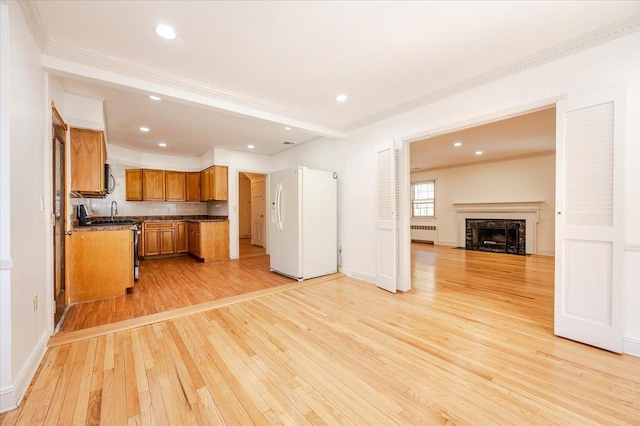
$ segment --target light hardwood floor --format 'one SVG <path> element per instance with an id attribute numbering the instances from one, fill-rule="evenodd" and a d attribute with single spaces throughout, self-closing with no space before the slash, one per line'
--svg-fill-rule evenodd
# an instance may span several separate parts
<path id="1" fill-rule="evenodd" d="M 266 253 L 266 249 L 262 247 L 256 246 L 251 244 L 251 238 L 239 238 L 239 257 L 242 258 L 258 256 L 265 255 Z"/>
<path id="2" fill-rule="evenodd" d="M 552 336 L 553 259 L 535 256 L 526 257 L 469 252 L 425 245 L 413 245 L 415 289 L 405 294 L 390 294 L 368 283 L 345 277 L 147 326 L 52 348 L 48 352 L 21 408 L 1 417 L 4 424 L 170 424 L 450 424 L 544 424 L 613 425 L 638 424 L 640 417 L 640 359 L 611 353 Z"/>
<path id="3" fill-rule="evenodd" d="M 59 332 L 63 333 L 141 317 L 193 305 L 265 289 L 293 282 L 291 279 L 269 272 L 269 257 L 265 255 L 238 260 L 203 263 L 189 256 L 140 261 L 140 279 L 129 294 L 113 298 L 73 305 L 69 309 Z"/>

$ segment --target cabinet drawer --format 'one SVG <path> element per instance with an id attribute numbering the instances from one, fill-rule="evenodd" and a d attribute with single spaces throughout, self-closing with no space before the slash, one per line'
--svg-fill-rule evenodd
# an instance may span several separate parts
<path id="1" fill-rule="evenodd" d="M 173 229 L 174 227 L 174 222 L 145 222 L 144 225 L 145 229 L 168 229 L 166 228 Z"/>
<path id="2" fill-rule="evenodd" d="M 189 222 L 189 230 L 195 230 L 199 231 L 200 229 L 200 223 L 198 222 Z"/>

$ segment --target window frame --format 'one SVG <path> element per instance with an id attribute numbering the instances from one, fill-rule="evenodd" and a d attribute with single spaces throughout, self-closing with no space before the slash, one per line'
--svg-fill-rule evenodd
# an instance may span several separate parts
<path id="1" fill-rule="evenodd" d="M 436 213 L 436 198 L 435 194 L 436 190 L 435 188 L 436 180 L 434 179 L 430 179 L 428 180 L 417 181 L 411 183 L 411 217 L 418 219 L 436 219 L 435 211 Z M 415 186 L 423 184 L 432 184 L 433 188 L 433 198 L 428 198 L 416 200 L 415 195 Z M 433 215 L 415 215 L 415 208 L 416 204 L 423 204 L 427 205 L 432 204 L 433 206 Z"/>

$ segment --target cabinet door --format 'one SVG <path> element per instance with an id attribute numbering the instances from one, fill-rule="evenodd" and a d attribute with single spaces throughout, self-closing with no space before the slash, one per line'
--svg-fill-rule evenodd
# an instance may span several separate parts
<path id="1" fill-rule="evenodd" d="M 165 179 L 163 170 L 145 170 L 143 172 L 143 200 L 148 201 L 165 201 Z"/>
<path id="2" fill-rule="evenodd" d="M 176 238 L 175 247 L 175 253 L 184 253 L 188 252 L 188 242 L 189 238 L 187 226 L 187 222 L 177 222 L 175 226 L 175 234 Z"/>
<path id="3" fill-rule="evenodd" d="M 160 230 L 154 228 L 148 229 L 148 228 L 144 230 L 144 255 L 147 256 L 160 255 Z"/>
<path id="4" fill-rule="evenodd" d="M 143 197 L 142 188 L 142 169 L 125 169 L 126 179 L 126 201 L 142 201 Z"/>
<path id="5" fill-rule="evenodd" d="M 194 222 L 190 222 L 188 225 L 189 242 L 188 244 L 189 252 L 197 257 L 201 258 L 200 245 L 200 223 Z"/>
<path id="6" fill-rule="evenodd" d="M 228 200 L 228 166 L 214 166 L 212 171 L 213 179 L 213 193 L 211 198 L 215 200 Z"/>
<path id="7" fill-rule="evenodd" d="M 70 133 L 71 144 L 70 149 L 71 171 L 71 192 L 102 194 L 104 193 L 104 164 L 106 160 L 102 132 L 90 130 L 71 128 Z"/>
<path id="8" fill-rule="evenodd" d="M 200 172 L 187 172 L 186 175 L 186 185 L 187 201 L 201 201 L 201 181 Z"/>
<path id="9" fill-rule="evenodd" d="M 176 252 L 175 247 L 175 232 L 173 227 L 169 228 L 160 229 L 160 254 L 173 254 Z"/>
<path id="10" fill-rule="evenodd" d="M 209 201 L 210 199 L 210 183 L 209 178 L 210 174 L 208 172 L 209 168 L 200 173 L 201 177 L 201 201 Z"/>
<path id="11" fill-rule="evenodd" d="M 186 201 L 186 176 L 185 172 L 165 171 L 165 201 Z"/>

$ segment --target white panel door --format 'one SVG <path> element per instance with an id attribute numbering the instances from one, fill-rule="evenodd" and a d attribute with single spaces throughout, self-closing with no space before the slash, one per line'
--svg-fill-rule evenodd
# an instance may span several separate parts
<path id="1" fill-rule="evenodd" d="M 251 244 L 257 246 L 264 247 L 265 245 L 265 182 L 263 181 L 251 182 Z"/>
<path id="2" fill-rule="evenodd" d="M 397 231 L 396 222 L 397 218 L 396 205 L 395 153 L 394 145 L 392 141 L 376 146 L 377 181 L 376 196 L 377 259 L 376 286 L 386 290 L 395 293 L 397 288 Z"/>
<path id="3" fill-rule="evenodd" d="M 622 229 L 622 190 L 624 91 L 595 94 L 563 100 L 557 104 L 556 215 L 556 254 L 554 328 L 557 335 L 619 353 L 622 349 L 622 264 L 623 252 Z"/>

